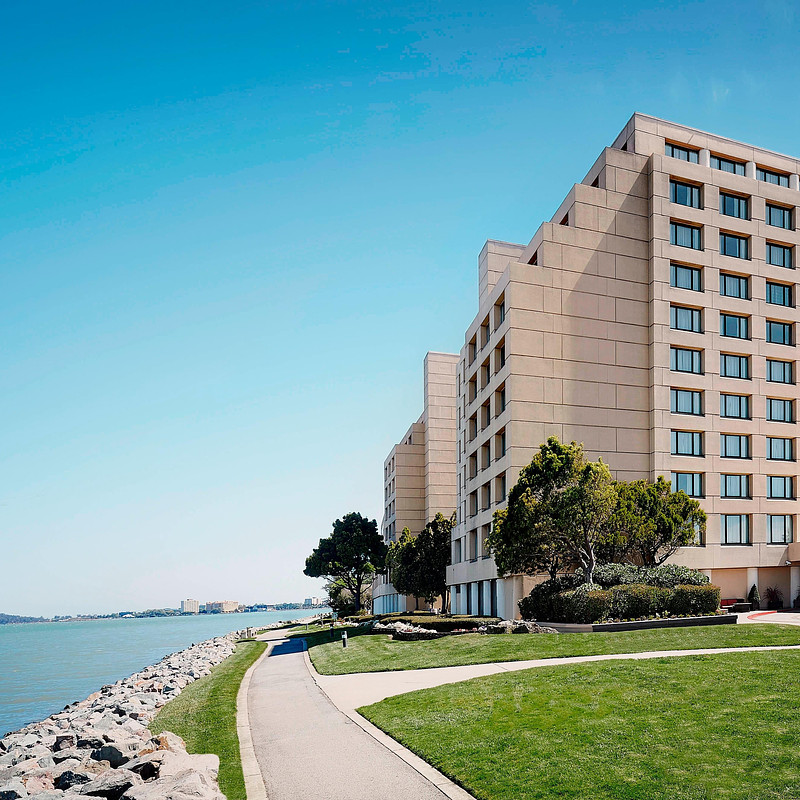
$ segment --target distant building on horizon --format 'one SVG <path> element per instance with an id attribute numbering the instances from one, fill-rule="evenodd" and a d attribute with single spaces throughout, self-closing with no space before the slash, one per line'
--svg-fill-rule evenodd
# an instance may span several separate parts
<path id="1" fill-rule="evenodd" d="M 321 598 L 317 597 L 310 597 L 305 599 L 303 605 L 309 607 L 314 607 L 321 606 L 322 602 Z"/>
<path id="2" fill-rule="evenodd" d="M 181 612 L 187 614 L 198 614 L 200 609 L 200 605 L 198 600 L 192 599 L 187 599 L 182 601 L 181 602 Z"/>
<path id="3" fill-rule="evenodd" d="M 212 601 L 206 603 L 206 613 L 233 613 L 239 610 L 239 605 L 238 601 L 224 600 L 226 601 Z"/>

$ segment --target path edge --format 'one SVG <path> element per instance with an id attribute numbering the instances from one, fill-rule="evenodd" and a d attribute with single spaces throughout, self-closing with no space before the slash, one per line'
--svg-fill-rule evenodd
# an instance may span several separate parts
<path id="1" fill-rule="evenodd" d="M 315 684 L 333 706 L 375 740 L 407 764 L 425 779 L 435 786 L 443 795 L 451 800 L 475 800 L 475 797 L 430 764 L 374 725 L 356 711 L 341 708 L 333 699 L 318 680 L 319 675 L 310 659 L 306 640 L 303 638 L 303 653 L 306 666 Z M 248 793 L 248 800 L 252 799 Z"/>
<path id="2" fill-rule="evenodd" d="M 247 800 L 267 800 L 267 793 L 260 767 L 258 763 L 254 748 L 250 726 L 248 706 L 248 695 L 252 674 L 265 658 L 268 658 L 275 643 L 270 642 L 261 655 L 248 669 L 243 678 L 237 694 L 236 705 L 236 729 L 239 742 L 240 756 Z"/>

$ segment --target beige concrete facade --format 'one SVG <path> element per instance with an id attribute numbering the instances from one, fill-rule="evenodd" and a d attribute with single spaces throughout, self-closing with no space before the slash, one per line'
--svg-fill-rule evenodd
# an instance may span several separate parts
<path id="1" fill-rule="evenodd" d="M 400 442 L 392 448 L 384 463 L 384 513 L 381 528 L 386 543 L 396 542 L 406 526 L 416 536 L 439 511 L 449 517 L 456 507 L 456 370 L 460 357 L 455 354 L 429 352 L 424 359 L 424 410 L 418 421 L 412 424 Z M 416 600 L 397 593 L 386 575 L 378 575 L 372 586 L 374 614 L 413 610 Z"/>
<path id="2" fill-rule="evenodd" d="M 458 523 L 453 536 L 453 563 L 448 572 L 453 611 L 518 616 L 517 601 L 528 591 L 533 579 L 518 576 L 501 581 L 483 545 L 494 511 L 505 503 L 506 492 L 547 436 L 583 442 L 590 458 L 603 457 L 618 479 L 665 476 L 685 483 L 710 515 L 705 542 L 677 553 L 673 561 L 707 571 L 726 597 L 743 597 L 752 584 L 780 587 L 788 606 L 800 591 L 800 553 L 791 541 L 796 525 L 796 366 L 795 362 L 797 209 L 800 199 L 800 161 L 637 113 L 527 245 L 488 241 L 479 257 L 479 312 L 468 329 L 458 368 Z"/>

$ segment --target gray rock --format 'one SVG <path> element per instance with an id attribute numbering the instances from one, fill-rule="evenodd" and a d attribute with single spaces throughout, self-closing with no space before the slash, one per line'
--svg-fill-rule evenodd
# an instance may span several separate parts
<path id="1" fill-rule="evenodd" d="M 56 789 L 65 790 L 83 784 L 89 783 L 93 776 L 84 771 L 76 770 L 64 770 L 54 781 L 54 785 Z"/>
<path id="2" fill-rule="evenodd" d="M 17 800 L 28 797 L 28 793 L 22 781 L 17 778 L 15 778 L 0 786 L 0 800 Z"/>
<path id="3" fill-rule="evenodd" d="M 127 762 L 136 755 L 140 745 L 140 742 L 136 740 L 127 740 L 106 744 L 95 750 L 91 751 L 91 758 L 97 761 L 108 761 L 113 769 Z"/>
<path id="4" fill-rule="evenodd" d="M 59 764 L 69 760 L 76 759 L 79 761 L 86 755 L 88 751 L 84 749 L 70 749 L 52 753 L 52 757 L 55 763 Z"/>
<path id="5" fill-rule="evenodd" d="M 137 757 L 126 763 L 125 768 L 141 776 L 143 780 L 148 781 L 160 776 L 160 768 L 167 751 L 155 751 Z"/>
<path id="6" fill-rule="evenodd" d="M 99 735 L 84 734 L 79 736 L 77 740 L 76 747 L 80 749 L 96 749 L 103 746 L 105 744 L 105 740 Z"/>
<path id="7" fill-rule="evenodd" d="M 207 773 L 188 770 L 175 776 L 164 777 L 151 782 L 142 784 L 131 788 L 122 796 L 122 800 L 225 800 L 225 796 L 220 792 L 213 777 Z"/>
<path id="8" fill-rule="evenodd" d="M 137 774 L 126 769 L 119 769 L 108 771 L 79 788 L 82 795 L 107 798 L 111 800 L 118 800 L 129 789 L 143 782 L 142 778 Z"/>
<path id="9" fill-rule="evenodd" d="M 78 736 L 74 733 L 73 732 L 57 735 L 52 749 L 55 751 L 59 751 L 76 748 L 78 745 Z"/>

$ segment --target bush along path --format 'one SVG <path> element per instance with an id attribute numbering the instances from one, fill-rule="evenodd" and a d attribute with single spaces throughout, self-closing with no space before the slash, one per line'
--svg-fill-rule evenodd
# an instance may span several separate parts
<path id="1" fill-rule="evenodd" d="M 237 634 L 231 633 L 196 645 L 166 657 L 156 664 L 99 691 L 40 722 L 33 723 L 0 740 L 0 799 L 11 800 L 32 796 L 45 800 L 74 800 L 85 796 L 122 800 L 161 800 L 172 797 L 191 797 L 197 800 L 225 800 L 217 782 L 219 759 L 216 755 L 189 755 L 182 739 L 167 730 L 154 735 L 147 727 L 161 707 L 180 694 L 188 685 L 205 676 L 234 653 Z"/>

